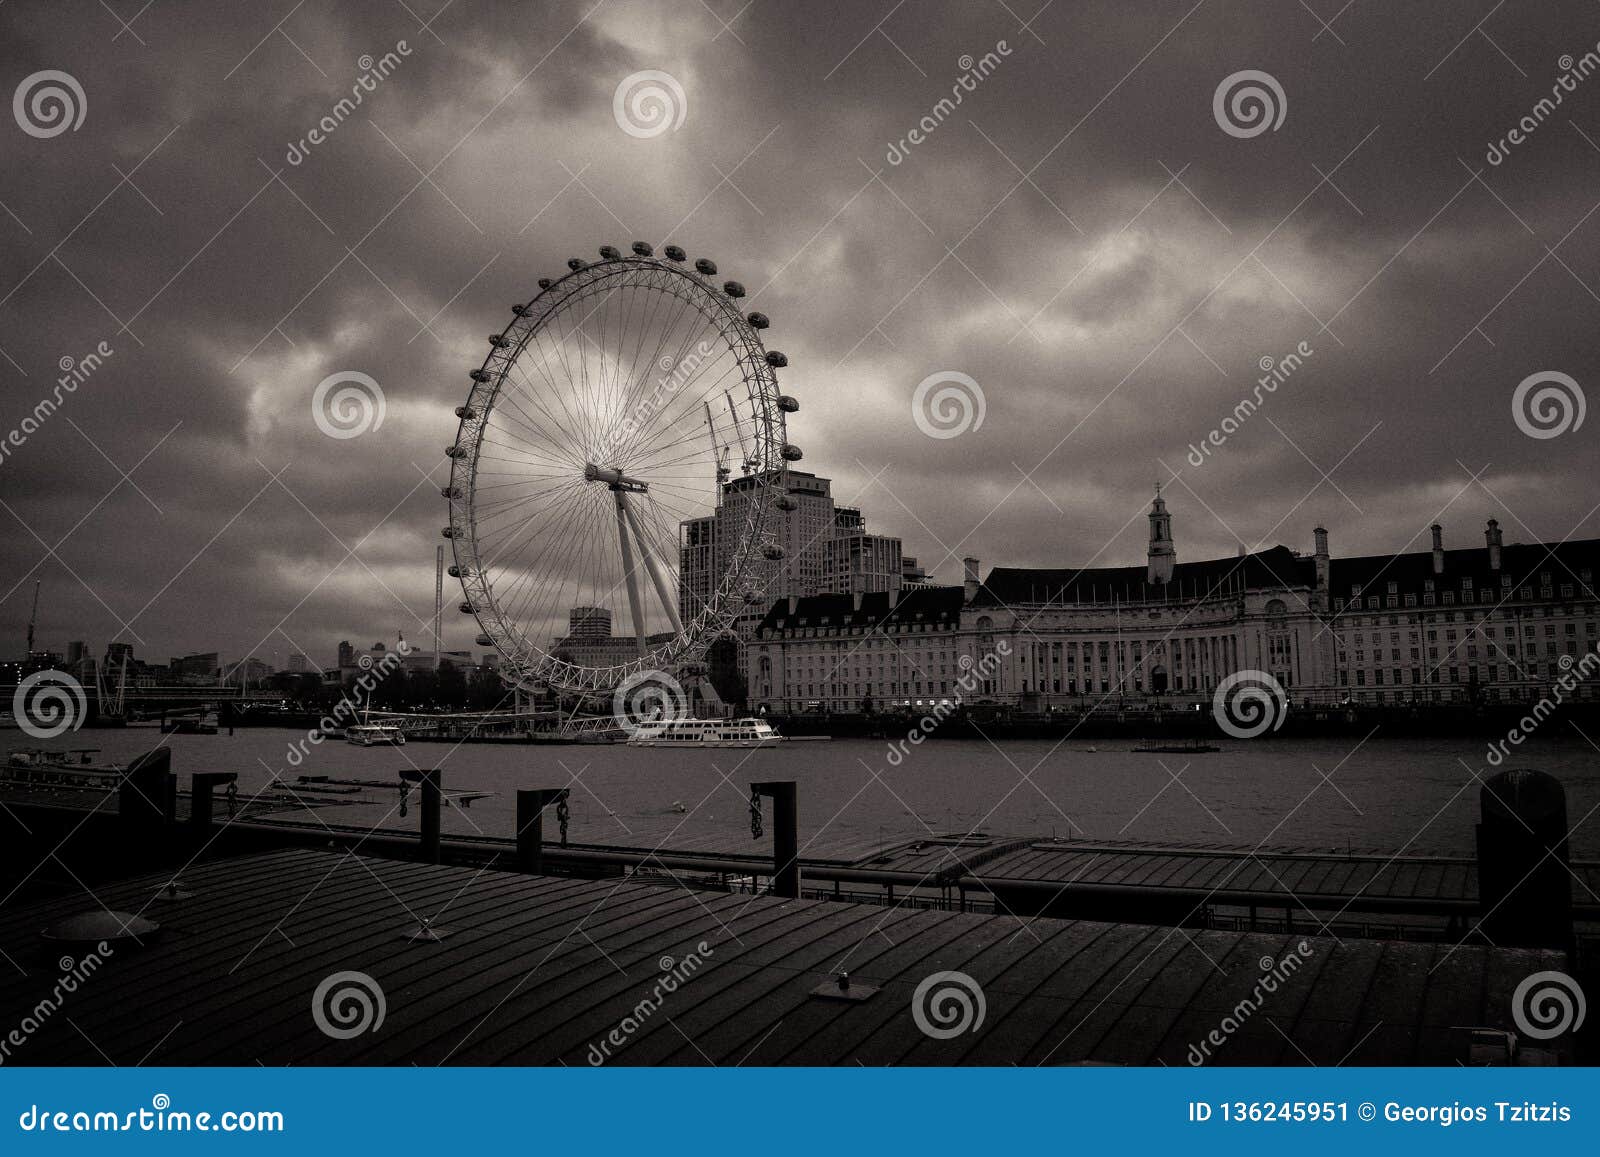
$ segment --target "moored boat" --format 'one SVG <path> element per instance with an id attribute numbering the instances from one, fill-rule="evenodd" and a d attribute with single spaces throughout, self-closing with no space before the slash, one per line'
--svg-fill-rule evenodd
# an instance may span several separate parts
<path id="1" fill-rule="evenodd" d="M 346 742 L 361 746 L 390 745 L 398 746 L 406 743 L 404 734 L 400 726 L 389 724 L 362 723 L 346 726 L 344 733 Z"/>
<path id="2" fill-rule="evenodd" d="M 756 718 L 741 718 L 732 720 L 690 719 L 657 722 L 641 725 L 626 742 L 630 746 L 653 747 L 741 748 L 773 747 L 784 741 L 783 737 L 764 721 Z"/>

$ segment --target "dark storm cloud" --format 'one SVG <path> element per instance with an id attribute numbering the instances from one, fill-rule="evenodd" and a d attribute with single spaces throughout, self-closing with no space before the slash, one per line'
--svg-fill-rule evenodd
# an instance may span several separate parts
<path id="1" fill-rule="evenodd" d="M 1238 540 L 1306 547 L 1319 520 L 1347 553 L 1401 547 L 1437 516 L 1454 544 L 1474 543 L 1492 514 L 1515 540 L 1588 534 L 1595 420 L 1557 439 L 1528 439 L 1511 420 L 1511 390 L 1534 371 L 1593 374 L 1600 249 L 1600 77 L 1583 82 L 1497 166 L 1484 153 L 1551 91 L 1564 53 L 1580 56 L 1600 39 L 1600 12 L 1579 2 L 1486 13 L 1454 5 L 1316 7 L 1216 3 L 1049 4 L 1037 15 L 996 4 L 547 3 L 156 5 L 75 10 L 16 0 L 0 9 L 3 94 L 42 68 L 71 72 L 88 97 L 82 129 L 38 140 L 6 121 L 0 185 L 0 370 L 8 431 L 50 391 L 59 362 L 108 341 L 116 353 L 0 466 L 8 529 L 0 629 L 19 640 L 34 577 L 47 583 L 40 636 L 52 645 L 136 631 L 143 654 L 308 650 L 324 662 L 335 639 L 421 634 L 431 611 L 444 447 L 484 338 L 541 277 L 604 242 L 676 240 L 747 284 L 792 363 L 782 381 L 804 404 L 790 431 L 813 468 L 948 579 L 968 552 L 992 564 L 1123 564 L 1141 558 L 1150 484 L 1165 478 L 1182 557 L 1231 554 Z M 621 133 L 610 108 L 617 81 L 642 68 L 670 72 L 688 95 L 683 129 L 646 141 Z M 971 374 L 986 394 L 983 427 L 946 441 L 927 438 L 910 418 L 916 383 L 946 369 Z M 383 385 L 382 428 L 338 442 L 311 421 L 311 389 L 338 370 L 361 370 Z M 1245 68 L 1270 72 L 1287 94 L 1283 126 L 1247 140 L 1224 134 L 1211 110 L 1218 82 Z M 1253 389 L 1262 357 L 1281 358 L 1304 340 L 1315 352 L 1198 468 L 1186 456 Z M 409 51 L 354 112 L 293 165 L 286 155 L 352 89 L 364 54 L 381 57 L 404 40 Z M 948 114 L 934 111 L 976 57 L 1000 61 Z M 891 165 L 885 154 L 930 115 L 937 123 Z"/>

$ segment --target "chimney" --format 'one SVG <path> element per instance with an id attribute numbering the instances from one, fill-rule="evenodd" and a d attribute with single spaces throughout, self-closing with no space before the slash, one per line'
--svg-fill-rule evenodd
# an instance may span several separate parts
<path id="1" fill-rule="evenodd" d="M 1330 561 L 1328 531 L 1320 525 L 1314 529 L 1314 549 L 1315 581 L 1318 603 L 1326 611 L 1330 587 Z"/>
<path id="2" fill-rule="evenodd" d="M 1497 520 L 1490 518 L 1487 523 L 1485 534 L 1489 558 L 1489 564 L 1492 571 L 1498 572 L 1501 568 L 1502 535 Z"/>
<path id="3" fill-rule="evenodd" d="M 979 578 L 980 560 L 970 556 L 963 559 L 964 571 L 964 602 L 971 603 L 977 594 L 980 582 Z"/>
<path id="4" fill-rule="evenodd" d="M 862 606 L 863 592 L 857 590 L 852 593 L 852 608 L 853 612 L 860 612 Z"/>
<path id="5" fill-rule="evenodd" d="M 1436 523 L 1431 526 L 1432 540 L 1432 567 L 1434 575 L 1442 575 L 1444 568 L 1444 552 L 1442 544 L 1442 527 Z"/>
<path id="6" fill-rule="evenodd" d="M 790 595 L 787 600 L 788 608 L 788 613 L 791 617 L 797 613 L 798 603 L 798 596 Z"/>

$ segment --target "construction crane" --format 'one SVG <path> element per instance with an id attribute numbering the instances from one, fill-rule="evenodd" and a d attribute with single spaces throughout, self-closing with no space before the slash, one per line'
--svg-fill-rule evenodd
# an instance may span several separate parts
<path id="1" fill-rule="evenodd" d="M 747 448 L 742 426 L 740 422 L 736 405 L 731 391 L 724 391 L 733 422 L 736 437 L 740 446 L 742 457 L 743 474 L 749 475 L 756 466 L 756 461 L 753 447 Z"/>
<path id="2" fill-rule="evenodd" d="M 30 657 L 34 651 L 35 630 L 41 581 L 36 579 L 35 589 L 27 632 L 26 652 Z"/>
<path id="3" fill-rule="evenodd" d="M 724 486 L 730 478 L 731 471 L 728 462 L 730 447 L 726 444 L 719 446 L 712 411 L 708 400 L 703 402 L 706 420 L 716 461 L 716 502 L 720 507 Z"/>

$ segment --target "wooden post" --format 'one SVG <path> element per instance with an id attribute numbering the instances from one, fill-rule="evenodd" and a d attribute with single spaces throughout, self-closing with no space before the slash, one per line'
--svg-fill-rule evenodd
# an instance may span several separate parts
<path id="1" fill-rule="evenodd" d="M 214 789 L 218 786 L 235 783 L 238 777 L 234 772 L 197 772 L 191 778 L 191 808 L 190 823 L 192 830 L 203 836 L 210 828 L 213 818 Z"/>
<path id="2" fill-rule="evenodd" d="M 752 792 L 774 799 L 773 816 L 774 869 L 770 891 L 776 895 L 788 898 L 800 898 L 800 869 L 798 857 L 798 821 L 796 783 L 791 781 L 752 782 Z"/>
<path id="3" fill-rule="evenodd" d="M 440 862 L 440 822 L 442 775 L 440 769 L 402 769 L 400 775 L 404 781 L 420 784 L 419 820 L 420 832 L 420 855 L 423 862 L 436 864 Z"/>
<path id="4" fill-rule="evenodd" d="M 160 833 L 174 822 L 172 775 L 172 753 L 170 748 L 160 747 L 141 755 L 130 763 L 124 772 L 119 789 L 119 815 L 122 827 L 137 837 Z"/>
<path id="5" fill-rule="evenodd" d="M 1489 942 L 1500 946 L 1571 948 L 1574 935 L 1571 896 L 1571 875 L 1568 865 L 1568 826 L 1564 787 L 1555 777 L 1537 770 L 1517 769 L 1499 772 L 1480 788 L 1481 819 L 1477 827 L 1480 930 Z"/>
<path id="6" fill-rule="evenodd" d="M 542 874 L 542 816 L 544 809 L 553 803 L 564 801 L 569 797 L 569 789 L 519 789 L 517 793 L 517 828 L 516 833 L 517 863 L 519 870 L 534 874 Z"/>

